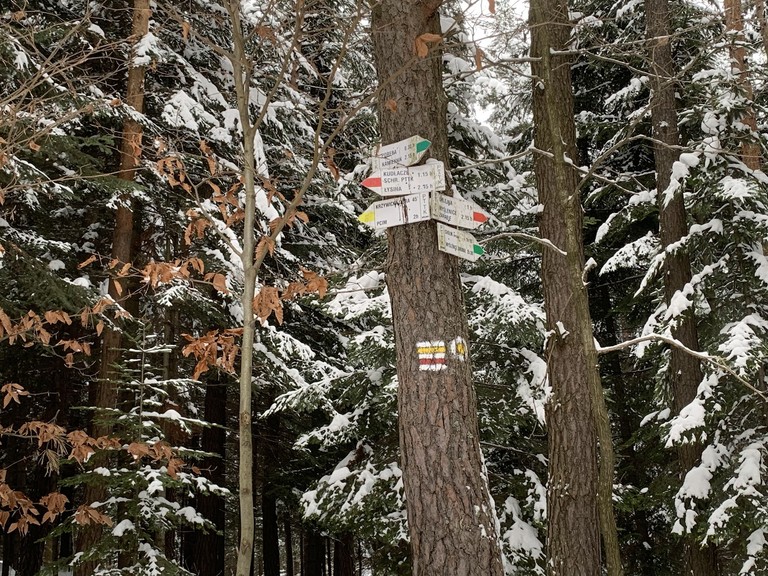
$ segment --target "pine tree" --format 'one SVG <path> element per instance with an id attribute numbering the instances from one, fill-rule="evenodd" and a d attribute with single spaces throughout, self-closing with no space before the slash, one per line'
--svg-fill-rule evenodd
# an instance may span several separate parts
<path id="1" fill-rule="evenodd" d="M 398 413 L 402 460 L 414 574 L 501 574 L 502 568 L 495 515 L 480 452 L 475 399 L 468 360 L 449 362 L 446 370 L 428 371 L 419 368 L 417 348 L 433 342 L 460 342 L 466 347 L 468 332 L 463 306 L 457 259 L 437 250 L 434 222 L 410 224 L 388 230 L 387 284 L 391 298 L 398 371 Z M 411 4 L 389 0 L 373 11 L 373 41 L 380 87 L 379 114 L 383 143 L 391 143 L 417 134 L 431 142 L 431 157 L 449 162 L 445 119 L 446 107 L 438 49 L 429 50 L 428 44 L 441 40 L 438 4 L 421 3 L 416 11 Z"/>

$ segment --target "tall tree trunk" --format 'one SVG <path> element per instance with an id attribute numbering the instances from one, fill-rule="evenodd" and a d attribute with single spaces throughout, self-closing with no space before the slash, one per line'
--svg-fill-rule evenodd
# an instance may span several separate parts
<path id="1" fill-rule="evenodd" d="M 766 19 L 765 0 L 755 0 L 755 8 L 757 21 L 762 40 L 765 55 L 768 56 L 768 23 Z"/>
<path id="2" fill-rule="evenodd" d="M 397 358 L 399 431 L 414 575 L 468 576 L 473 575 L 495 576 L 503 573 L 494 509 L 480 452 L 475 393 L 473 389 L 469 359 L 448 358 L 444 370 L 432 371 L 421 370 L 417 351 L 419 342 L 467 342 L 468 332 L 457 258 L 438 250 L 435 222 L 420 222 L 388 229 L 389 248 L 387 282 L 391 299 Z M 372 22 L 374 53 L 381 92 L 378 98 L 382 142 L 388 144 L 417 134 L 431 141 L 430 156 L 449 165 L 446 119 L 446 100 L 442 84 L 441 50 L 434 48 L 426 58 L 418 58 L 414 51 L 415 40 L 424 33 L 441 34 L 437 0 L 384 0 L 374 7 Z M 384 106 L 392 99 L 398 106 Z"/>
<path id="3" fill-rule="evenodd" d="M 105 328 L 103 337 L 100 377 L 96 385 L 95 406 L 100 409 L 110 409 L 115 407 L 117 399 L 117 384 L 118 372 L 115 367 L 121 356 L 121 331 Z M 130 194 L 125 194 L 120 198 L 113 235 L 112 258 L 124 263 L 131 263 L 132 256 L 131 252 L 133 232 L 133 204 Z M 141 154 L 142 126 L 133 119 L 127 119 L 123 127 L 119 178 L 133 183 Z M 132 66 L 133 52 L 130 59 L 125 103 L 139 113 L 143 112 L 145 66 Z M 134 0 L 132 34 L 134 45 L 148 33 L 148 25 L 151 12 L 149 0 Z M 102 526 L 94 523 L 83 528 L 77 539 L 77 552 L 86 552 L 99 541 Z M 106 494 L 104 486 L 97 483 L 87 484 L 84 499 L 86 504 L 105 500 Z M 122 304 L 128 296 L 128 290 L 124 283 L 120 286 L 111 278 L 108 289 L 110 297 L 116 302 Z M 111 434 L 112 425 L 97 420 L 105 415 L 96 411 L 96 421 L 92 427 L 91 435 L 96 437 Z M 75 576 L 86 576 L 92 574 L 99 560 L 85 561 L 75 568 Z"/>
<path id="4" fill-rule="evenodd" d="M 219 534 L 209 533 L 196 538 L 194 550 L 191 555 L 196 576 L 220 576 L 225 560 L 225 540 L 224 536 L 225 524 L 225 505 L 223 496 L 212 494 L 198 494 L 196 507 L 199 513 L 214 524 Z M 202 435 L 201 450 L 218 455 L 214 457 L 206 457 L 203 461 L 201 467 L 206 478 L 222 487 L 225 481 L 224 473 L 225 429 L 217 427 L 204 428 Z M 206 389 L 205 404 L 205 421 L 223 426 L 226 424 L 227 385 L 220 382 L 209 382 Z"/>
<path id="5" fill-rule="evenodd" d="M 550 575 L 598 575 L 600 571 L 600 532 L 603 539 L 609 576 L 620 576 L 622 572 L 612 501 L 614 458 L 611 431 L 599 373 L 585 282 L 582 231 L 582 212 L 578 190 L 578 174 L 573 165 L 577 156 L 569 56 L 557 54 L 568 49 L 571 28 L 566 1 L 560 0 L 532 0 L 530 11 L 532 69 L 534 74 L 533 105 L 536 148 L 542 152 L 536 155 L 534 167 L 540 203 L 544 206 L 540 219 L 540 234 L 562 250 L 544 249 L 542 261 L 542 278 L 548 327 L 550 331 L 548 371 L 553 394 L 546 407 L 549 443 L 547 570 Z M 599 441 L 600 468 L 596 456 L 596 437 Z"/>
<path id="6" fill-rule="evenodd" d="M 286 576 L 294 576 L 295 570 L 294 564 L 293 543 L 292 532 L 290 520 L 286 520 L 284 524 L 285 540 L 286 564 Z"/>
<path id="7" fill-rule="evenodd" d="M 254 138 L 257 130 L 251 122 L 249 106 L 250 98 L 251 69 L 246 51 L 240 11 L 240 2 L 226 0 L 225 6 L 232 25 L 234 56 L 230 61 L 233 66 L 238 111 L 242 130 L 243 160 L 243 180 L 245 195 L 243 242 L 241 259 L 244 279 L 243 293 L 240 298 L 244 320 L 241 359 L 239 374 L 239 411 L 238 415 L 239 455 L 239 477 L 240 533 L 237 557 L 236 576 L 248 576 L 251 572 L 253 559 L 254 541 L 253 454 L 252 425 L 252 379 L 253 351 L 256 325 L 253 310 L 253 303 L 258 267 L 255 260 L 256 175 Z"/>
<path id="8" fill-rule="evenodd" d="M 750 80 L 746 62 L 746 51 L 742 43 L 744 42 L 743 27 L 742 5 L 741 0 L 724 0 L 726 30 L 732 34 L 729 49 L 731 61 L 731 66 L 737 70 L 739 80 L 748 101 L 752 102 L 754 98 L 753 88 Z M 750 170 L 760 170 L 760 147 L 753 141 L 741 142 L 741 154 L 743 162 Z M 741 120 L 755 135 L 757 131 L 756 117 L 751 104 L 746 110 Z M 764 21 L 761 25 L 761 31 L 764 35 L 765 31 L 762 27 Z"/>
<path id="9" fill-rule="evenodd" d="M 10 572 L 15 556 L 13 548 L 13 542 L 15 535 L 11 534 L 4 530 L 3 533 L 3 556 L 2 573 L 0 576 L 10 576 Z"/>
<path id="10" fill-rule="evenodd" d="M 259 446 L 262 455 L 261 466 L 262 543 L 262 555 L 264 563 L 264 576 L 280 576 L 280 550 L 277 508 L 277 499 L 275 495 L 275 478 L 279 469 L 280 435 L 280 422 L 281 418 L 279 414 L 271 414 L 264 422 L 260 422 Z M 265 393 L 265 408 L 269 408 L 272 404 L 277 392 L 274 387 L 270 387 Z"/>
<path id="11" fill-rule="evenodd" d="M 325 559 L 325 542 L 324 538 L 314 531 L 308 528 L 304 530 L 302 565 L 301 576 L 322 576 Z"/>
<path id="12" fill-rule="evenodd" d="M 262 553 L 264 565 L 264 576 L 280 576 L 280 569 L 279 538 L 277 512 L 277 502 L 275 497 L 270 493 L 268 485 L 262 485 Z"/>
<path id="13" fill-rule="evenodd" d="M 674 64 L 668 39 L 670 24 L 668 0 L 645 0 L 647 34 L 650 42 L 652 68 L 651 83 L 653 91 L 651 112 L 653 128 L 657 194 L 658 198 L 661 244 L 666 247 L 676 243 L 687 234 L 686 214 L 682 191 L 680 187 L 669 199 L 665 193 L 670 184 L 673 164 L 678 160 L 679 152 L 675 147 L 679 145 L 675 97 Z M 676 414 L 693 400 L 703 377 L 699 360 L 673 346 L 668 372 L 670 376 Z M 667 253 L 663 268 L 666 303 L 691 280 L 690 261 L 683 249 Z M 718 574 L 714 545 L 702 547 L 689 539 L 685 544 L 686 573 L 695 576 L 714 576 Z M 672 332 L 673 337 L 692 350 L 699 350 L 695 316 L 691 313 L 686 316 Z M 699 463 L 702 450 L 701 444 L 686 443 L 677 447 L 682 476 Z"/>
<path id="14" fill-rule="evenodd" d="M 333 576 L 354 576 L 354 539 L 351 533 L 343 533 L 334 541 L 333 570 Z"/>

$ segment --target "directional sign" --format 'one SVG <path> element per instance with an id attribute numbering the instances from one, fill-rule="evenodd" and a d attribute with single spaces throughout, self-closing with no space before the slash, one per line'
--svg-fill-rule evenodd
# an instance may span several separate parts
<path id="1" fill-rule="evenodd" d="M 411 195 L 375 202 L 359 217 L 360 221 L 376 229 L 381 229 L 399 225 L 422 221 L 430 220 L 429 199 L 429 193 L 420 193 Z"/>
<path id="2" fill-rule="evenodd" d="M 417 135 L 404 140 L 389 145 L 381 146 L 374 150 L 373 156 L 374 172 L 381 172 L 387 169 L 412 165 L 417 163 L 422 157 L 430 145 L 431 142 Z"/>
<path id="3" fill-rule="evenodd" d="M 431 209 L 432 218 L 439 221 L 456 226 L 472 229 L 476 228 L 487 221 L 487 217 L 480 207 L 474 202 L 457 197 L 450 197 L 436 192 L 432 194 Z"/>
<path id="4" fill-rule="evenodd" d="M 437 223 L 438 241 L 438 248 L 442 251 L 472 261 L 476 261 L 484 252 L 483 248 L 478 244 L 476 240 L 470 233 L 452 228 L 443 224 Z"/>
<path id="5" fill-rule="evenodd" d="M 361 184 L 383 196 L 395 196 L 441 190 L 445 190 L 446 186 L 444 165 L 441 161 L 424 165 L 389 169 L 378 172 L 363 181 Z"/>

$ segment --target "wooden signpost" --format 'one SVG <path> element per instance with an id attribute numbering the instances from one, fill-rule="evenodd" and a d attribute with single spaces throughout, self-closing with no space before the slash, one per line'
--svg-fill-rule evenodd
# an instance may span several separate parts
<path id="1" fill-rule="evenodd" d="M 445 190 L 446 185 L 444 164 L 440 161 L 424 165 L 389 169 L 380 172 L 376 172 L 370 177 L 362 181 L 362 185 L 374 191 L 383 196 L 397 196 L 425 192 L 429 192 Z"/>
<path id="2" fill-rule="evenodd" d="M 429 198 L 429 193 L 419 193 L 375 202 L 367 208 L 365 212 L 358 217 L 360 221 L 376 229 L 382 229 L 394 226 L 423 221 L 430 219 Z"/>
<path id="3" fill-rule="evenodd" d="M 404 140 L 391 144 L 383 146 L 379 146 L 374 152 L 373 156 L 374 172 L 382 172 L 387 169 L 415 165 L 423 156 L 429 147 L 431 142 L 417 135 Z"/>
<path id="4" fill-rule="evenodd" d="M 473 262 L 479 259 L 484 252 L 483 248 L 471 234 L 467 232 L 449 227 L 441 223 L 437 223 L 438 243 L 438 248 L 443 251 Z"/>
<path id="5" fill-rule="evenodd" d="M 444 223 L 464 228 L 473 229 L 478 227 L 488 220 L 481 207 L 474 202 L 457 197 L 450 197 L 436 192 L 432 194 L 431 203 L 431 212 L 432 218 Z"/>
<path id="6" fill-rule="evenodd" d="M 471 201 L 456 197 L 448 196 L 438 193 L 446 189 L 445 167 L 442 161 L 415 166 L 430 146 L 430 142 L 417 135 L 401 141 L 376 148 L 373 157 L 374 173 L 361 184 L 385 197 L 395 196 L 389 199 L 375 202 L 359 216 L 359 220 L 377 230 L 432 219 L 437 220 L 438 250 L 475 262 L 483 253 L 483 249 L 471 234 L 450 226 L 474 229 L 487 221 L 488 217 L 478 205 Z M 429 366 L 437 366 L 441 363 L 431 357 Z"/>

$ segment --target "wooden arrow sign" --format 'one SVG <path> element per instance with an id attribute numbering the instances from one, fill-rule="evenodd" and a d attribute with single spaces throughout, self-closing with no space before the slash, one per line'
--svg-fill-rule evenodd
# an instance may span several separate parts
<path id="1" fill-rule="evenodd" d="M 390 169 L 375 173 L 370 177 L 362 181 L 362 185 L 374 191 L 383 196 L 396 196 L 441 190 L 445 190 L 446 185 L 444 164 L 440 161 L 423 165 Z"/>
<path id="2" fill-rule="evenodd" d="M 451 197 L 436 192 L 432 193 L 431 208 L 432 218 L 441 222 L 455 226 L 472 229 L 476 228 L 488 220 L 481 207 L 474 202 L 457 197 Z"/>
<path id="3" fill-rule="evenodd" d="M 437 223 L 438 243 L 438 248 L 442 251 L 474 262 L 480 258 L 484 251 L 477 241 L 470 233 L 452 228 L 441 223 Z"/>
<path id="4" fill-rule="evenodd" d="M 358 217 L 360 221 L 376 229 L 381 229 L 399 225 L 422 221 L 430 220 L 429 199 L 429 193 L 421 193 L 375 202 L 367 208 L 365 212 Z"/>
<path id="5" fill-rule="evenodd" d="M 387 169 L 409 166 L 417 163 L 423 156 L 429 147 L 431 142 L 417 135 L 409 138 L 389 145 L 381 146 L 374 150 L 373 157 L 374 172 L 382 172 Z"/>

